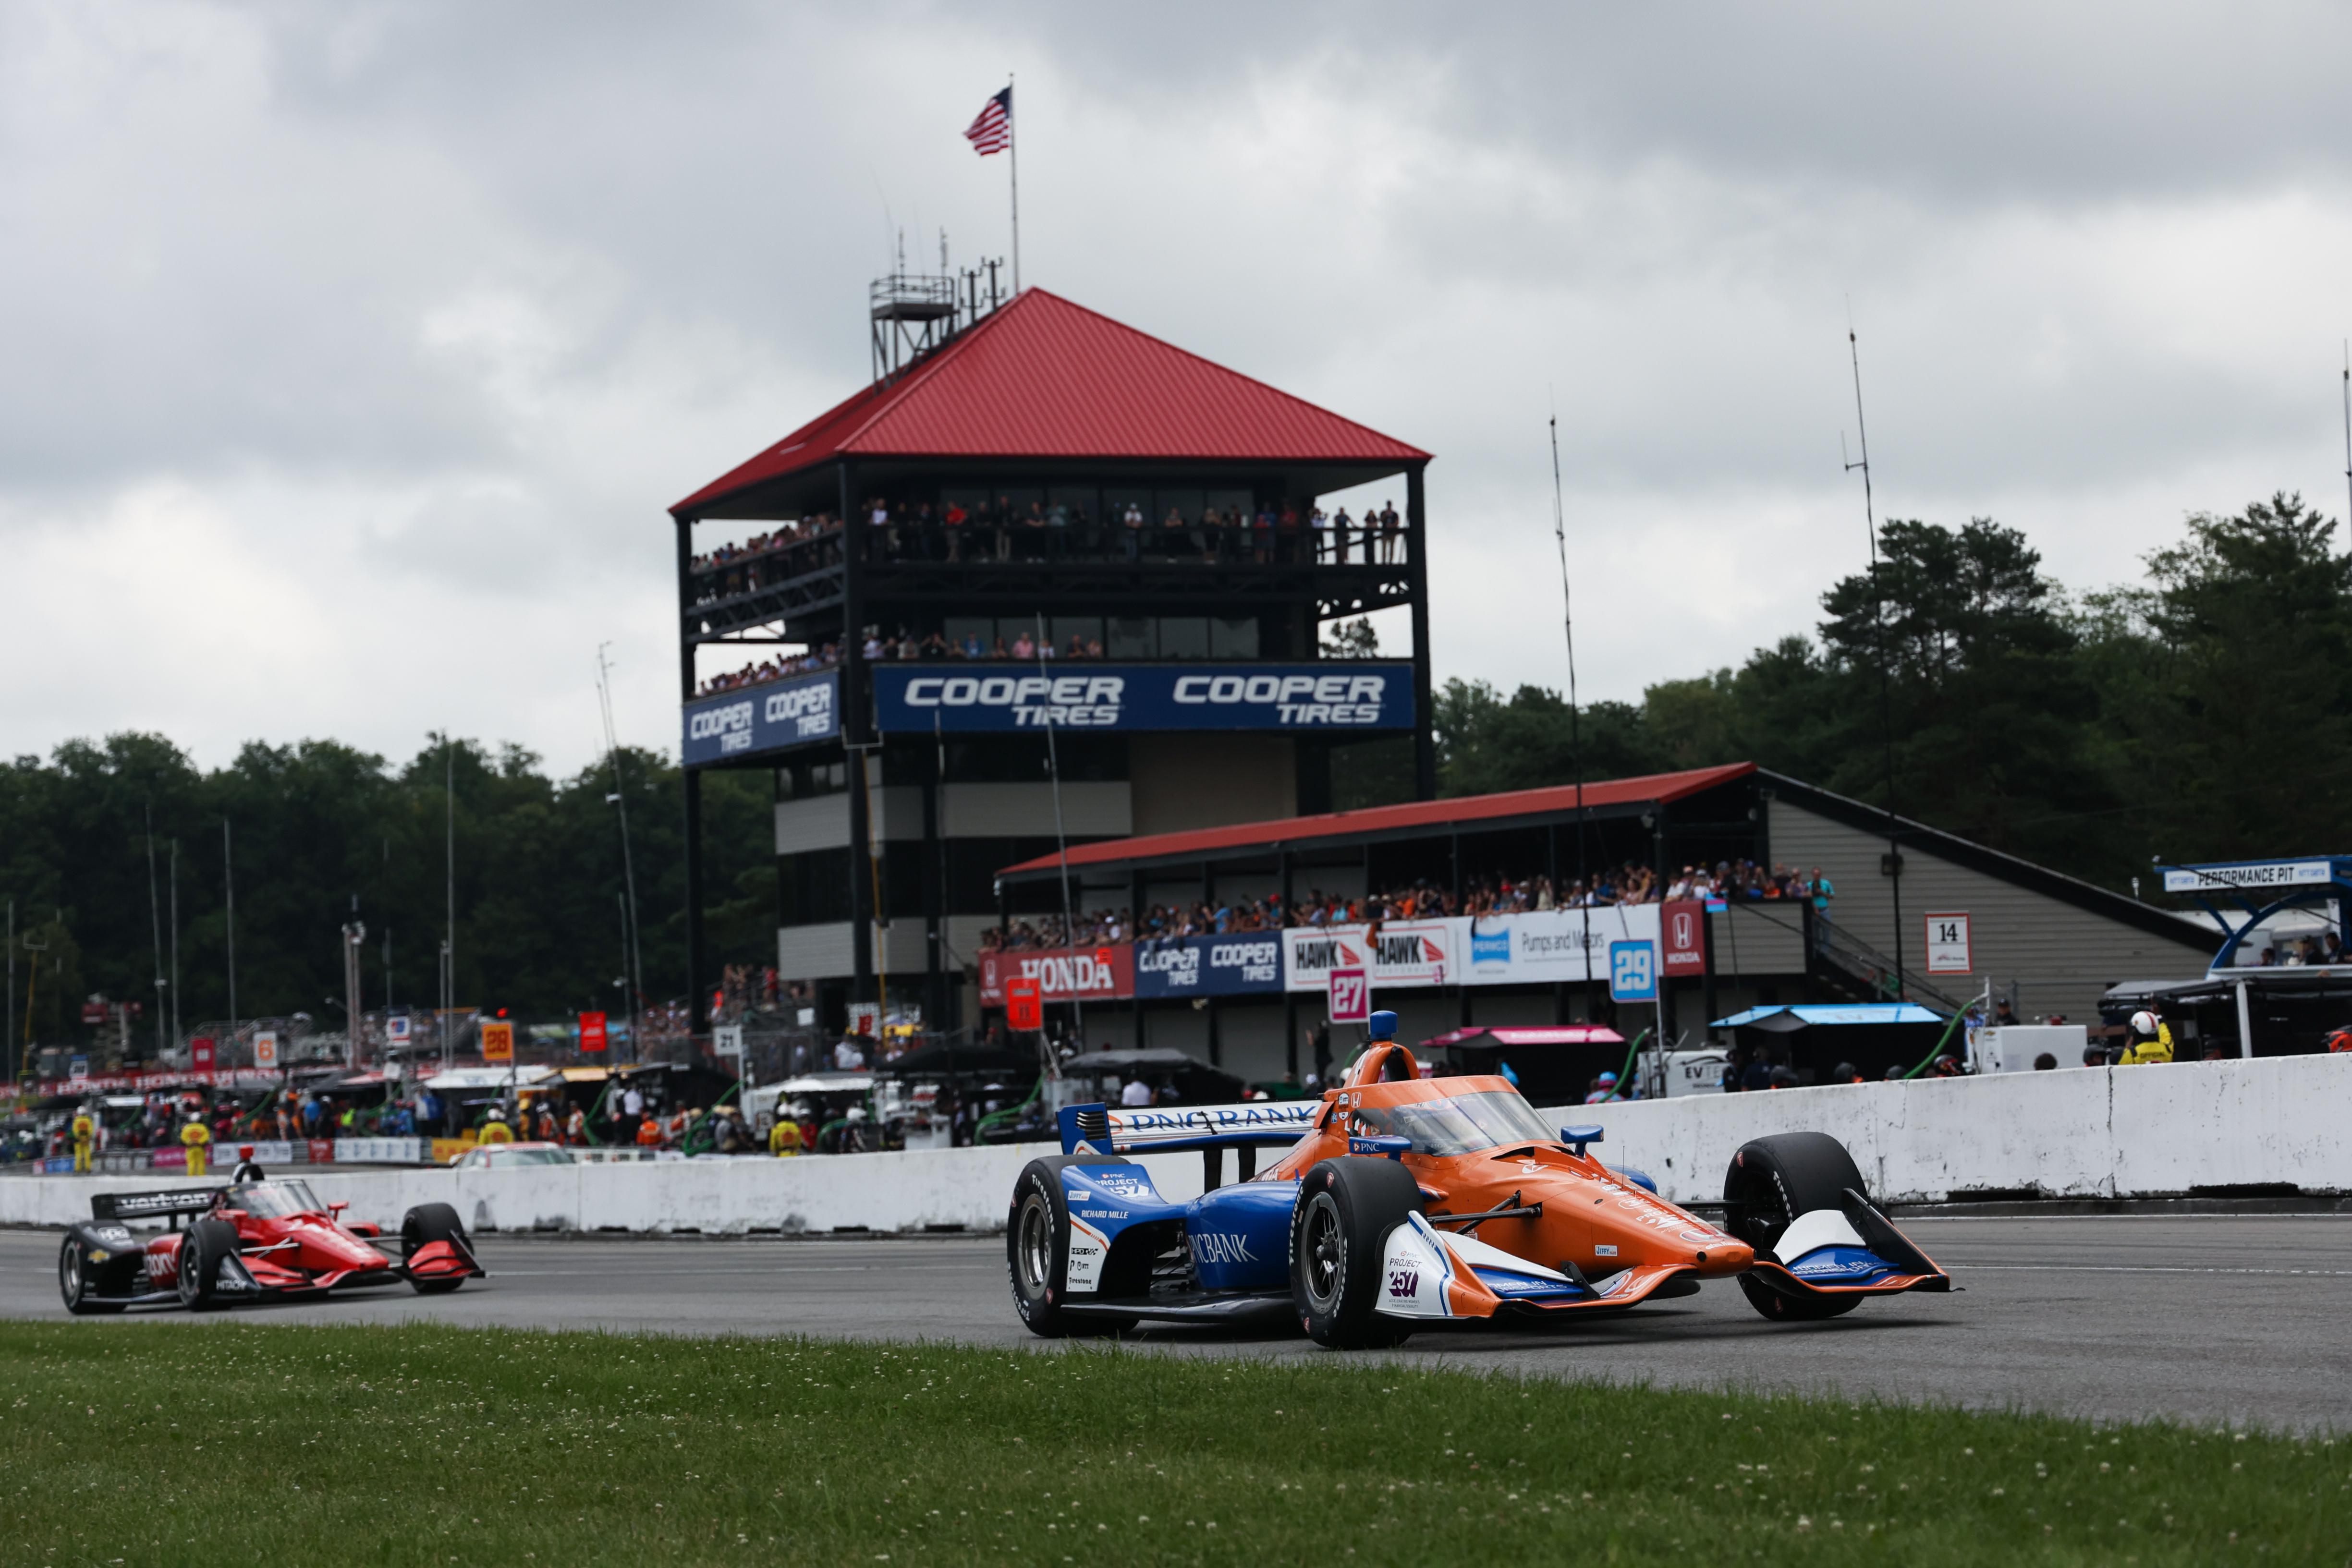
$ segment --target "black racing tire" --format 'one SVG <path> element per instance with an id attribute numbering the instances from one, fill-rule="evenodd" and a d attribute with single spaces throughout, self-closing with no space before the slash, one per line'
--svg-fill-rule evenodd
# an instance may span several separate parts
<path id="1" fill-rule="evenodd" d="M 1290 1282 L 1294 1305 L 1306 1333 L 1318 1343 L 1332 1349 L 1381 1349 L 1402 1343 L 1412 1331 L 1411 1324 L 1376 1315 L 1384 1280 L 1384 1249 L 1391 1231 L 1423 1207 L 1419 1184 L 1401 1163 L 1385 1158 L 1339 1157 L 1318 1162 L 1302 1179 L 1289 1232 Z"/>
<path id="2" fill-rule="evenodd" d="M 412 1207 L 404 1217 L 401 1233 L 403 1264 L 426 1245 L 440 1241 L 451 1241 L 471 1257 L 470 1240 L 456 1208 L 447 1203 L 428 1203 Z M 418 1294 L 439 1294 L 456 1291 L 464 1281 L 466 1275 L 435 1280 L 410 1280 L 413 1290 Z"/>
<path id="3" fill-rule="evenodd" d="M 1726 1230 L 1761 1254 L 1769 1253 L 1796 1218 L 1816 1209 L 1843 1209 L 1843 1195 L 1847 1189 L 1867 1196 L 1861 1173 L 1844 1145 L 1827 1133 L 1800 1132 L 1768 1136 L 1747 1143 L 1736 1153 L 1725 1177 Z"/>
<path id="4" fill-rule="evenodd" d="M 197 1219 L 188 1227 L 178 1254 L 177 1290 L 181 1305 L 188 1311 L 205 1311 L 218 1304 L 216 1291 L 219 1271 L 225 1260 L 236 1254 L 237 1238 L 234 1226 L 225 1220 Z"/>
<path id="5" fill-rule="evenodd" d="M 1778 1290 L 1749 1272 L 1738 1277 L 1740 1289 L 1751 1306 L 1761 1316 L 1772 1322 L 1804 1322 L 1822 1321 L 1840 1317 L 1859 1306 L 1862 1296 L 1795 1296 Z"/>
<path id="6" fill-rule="evenodd" d="M 105 1315 L 121 1312 L 124 1303 L 100 1301 L 90 1296 L 93 1281 L 87 1256 L 88 1246 L 81 1237 L 68 1232 L 61 1249 L 58 1268 L 61 1296 L 68 1312 L 77 1315 Z"/>
<path id="7" fill-rule="evenodd" d="M 1068 1312 L 1067 1262 L 1071 1228 L 1059 1173 L 1067 1165 L 1105 1163 L 1081 1156 L 1049 1156 L 1030 1161 L 1017 1179 L 1008 1212 L 1006 1237 L 1009 1281 L 1016 1311 L 1031 1333 L 1047 1338 L 1099 1336 L 1133 1329 L 1138 1319 Z"/>

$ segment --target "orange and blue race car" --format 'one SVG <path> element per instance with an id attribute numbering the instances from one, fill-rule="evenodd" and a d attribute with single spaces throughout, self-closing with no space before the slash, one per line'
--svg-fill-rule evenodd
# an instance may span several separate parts
<path id="1" fill-rule="evenodd" d="M 1760 1138 L 1739 1148 L 1727 1172 L 1722 1228 L 1663 1199 L 1639 1173 L 1611 1169 L 1588 1152 L 1599 1127 L 1549 1127 L 1507 1080 L 1491 1075 L 1423 1079 L 1410 1051 L 1393 1040 L 1394 1014 L 1375 1013 L 1369 1043 L 1339 1086 L 1317 1099 L 1189 1110 L 1074 1106 L 1060 1112 L 1065 1155 L 1031 1161 L 1016 1182 L 1006 1228 L 1014 1308 L 1031 1331 L 1046 1337 L 1123 1331 L 1141 1321 L 1286 1321 L 1335 1349 L 1392 1346 L 1419 1330 L 1485 1323 L 1559 1323 L 1696 1292 L 1704 1280 L 1732 1279 L 1764 1317 L 1786 1322 L 1838 1317 L 1869 1296 L 1950 1290 L 1950 1279 L 1872 1204 L 1851 1155 L 1831 1135 L 1808 1131 Z M 1122 1154 L 1202 1149 L 1208 1191 L 1188 1203 L 1163 1199 L 1146 1167 Z M 1240 1181 L 1222 1183 L 1224 1149 L 1239 1150 Z M 1268 1170 L 1252 1169 L 1256 1149 L 1286 1150 Z"/>
<path id="2" fill-rule="evenodd" d="M 60 1291 L 68 1311 L 79 1315 L 119 1312 L 131 1306 L 164 1305 L 194 1310 L 325 1294 L 346 1288 L 406 1283 L 420 1295 L 446 1292 L 485 1274 L 454 1207 L 441 1202 L 409 1208 L 397 1237 L 386 1237 L 373 1224 L 345 1221 L 342 1204 L 321 1204 L 301 1180 L 249 1179 L 224 1186 L 93 1195 L 91 1220 L 69 1227 L 58 1263 Z M 126 1222 L 142 1219 L 168 1219 L 171 1228 L 140 1235 Z"/>

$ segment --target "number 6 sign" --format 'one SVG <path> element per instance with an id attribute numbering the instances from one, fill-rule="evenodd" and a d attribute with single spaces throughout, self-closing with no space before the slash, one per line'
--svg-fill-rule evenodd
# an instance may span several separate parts
<path id="1" fill-rule="evenodd" d="M 1335 968 L 1328 973 L 1328 1021 L 1337 1024 L 1363 1024 L 1369 1022 L 1370 1010 L 1368 974 L 1363 968 Z"/>

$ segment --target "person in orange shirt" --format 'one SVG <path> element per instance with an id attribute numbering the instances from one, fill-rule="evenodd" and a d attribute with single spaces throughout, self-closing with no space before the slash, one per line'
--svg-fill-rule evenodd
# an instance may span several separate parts
<path id="1" fill-rule="evenodd" d="M 663 1124 L 659 1116 L 648 1115 L 640 1120 L 635 1135 L 635 1142 L 639 1147 L 648 1149 L 658 1148 L 663 1143 Z"/>

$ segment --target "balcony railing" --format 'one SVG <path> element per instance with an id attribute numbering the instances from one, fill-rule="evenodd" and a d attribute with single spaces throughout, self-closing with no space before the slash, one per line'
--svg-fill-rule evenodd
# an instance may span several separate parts
<path id="1" fill-rule="evenodd" d="M 845 538 L 859 551 L 859 559 L 873 566 L 954 565 L 974 567 L 1055 564 L 1250 567 L 1398 567 L 1411 564 L 1411 535 L 1405 527 L 1274 528 L 1193 524 L 1047 524 L 1018 521 L 1009 524 L 971 522 L 958 526 L 916 522 L 861 525 L 845 535 L 838 526 L 720 559 L 699 560 L 689 569 L 698 588 L 696 602 L 709 602 L 784 583 L 841 563 Z"/>

